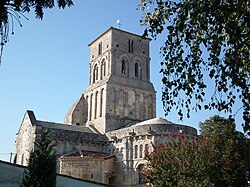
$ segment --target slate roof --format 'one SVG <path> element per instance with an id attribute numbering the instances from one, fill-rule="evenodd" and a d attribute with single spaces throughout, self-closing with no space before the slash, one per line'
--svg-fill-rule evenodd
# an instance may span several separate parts
<path id="1" fill-rule="evenodd" d="M 80 150 L 81 151 L 76 151 L 63 155 L 60 157 L 61 159 L 74 158 L 82 158 L 103 159 L 108 159 L 112 157 L 114 157 L 114 155 L 107 153 L 94 151 Z"/>
<path id="2" fill-rule="evenodd" d="M 52 122 L 42 121 L 37 120 L 37 123 L 36 124 L 46 128 L 54 129 L 63 130 L 71 131 L 80 132 L 92 133 L 94 132 L 90 130 L 90 128 L 82 126 L 73 125 L 69 125 L 65 124 Z"/>

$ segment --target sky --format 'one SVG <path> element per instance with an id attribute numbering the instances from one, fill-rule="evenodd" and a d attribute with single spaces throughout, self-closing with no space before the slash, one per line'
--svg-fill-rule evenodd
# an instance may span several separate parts
<path id="1" fill-rule="evenodd" d="M 2 62 L 0 69 L 0 160 L 9 160 L 11 152 L 15 154 L 15 138 L 26 110 L 30 110 L 34 111 L 36 118 L 40 120 L 63 123 L 64 117 L 70 107 L 81 95 L 88 86 L 89 74 L 89 51 L 88 44 L 112 26 L 118 28 L 117 19 L 121 21 L 120 29 L 137 34 L 142 34 L 144 29 L 139 22 L 143 13 L 136 9 L 141 0 L 102 0 L 80 1 L 74 0 L 74 6 L 63 10 L 56 8 L 45 11 L 44 20 L 36 20 L 33 12 L 24 15 L 30 20 L 23 18 L 21 20 L 23 26 L 21 28 L 15 21 L 14 26 L 14 35 L 10 35 L 8 44 L 4 47 Z M 157 92 L 157 116 L 179 124 L 189 125 L 198 129 L 199 123 L 218 113 L 215 111 L 206 111 L 192 112 L 190 118 L 179 122 L 177 112 L 174 108 L 168 117 L 164 115 L 161 99 L 161 89 L 162 87 L 160 69 L 160 63 L 162 59 L 159 53 L 160 48 L 163 44 L 165 36 L 163 36 L 156 40 L 152 40 L 150 45 L 151 61 L 151 80 Z M 237 130 L 242 131 L 241 125 L 241 111 L 236 116 Z"/>

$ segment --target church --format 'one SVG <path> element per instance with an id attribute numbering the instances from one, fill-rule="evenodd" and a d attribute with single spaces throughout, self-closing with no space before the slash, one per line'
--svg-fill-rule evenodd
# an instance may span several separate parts
<path id="1" fill-rule="evenodd" d="M 189 126 L 176 124 L 164 119 L 156 117 L 156 93 L 153 85 L 150 81 L 150 55 L 149 44 L 151 40 L 147 38 L 115 28 L 111 27 L 89 44 L 90 51 L 89 74 L 89 85 L 79 98 L 68 111 L 65 117 L 63 124 L 52 122 L 37 120 L 33 111 L 26 111 L 16 136 L 16 163 L 22 165 L 26 165 L 30 152 L 35 149 L 34 143 L 40 136 L 42 129 L 51 129 L 54 142 L 56 143 L 56 152 L 58 160 L 58 173 L 73 177 L 97 182 L 112 186 L 124 187 L 135 186 L 145 186 L 142 172 L 147 163 L 144 157 L 146 151 L 153 151 L 152 143 L 156 143 L 169 141 L 172 132 L 178 133 L 183 133 L 187 136 L 197 136 L 197 130 Z"/>

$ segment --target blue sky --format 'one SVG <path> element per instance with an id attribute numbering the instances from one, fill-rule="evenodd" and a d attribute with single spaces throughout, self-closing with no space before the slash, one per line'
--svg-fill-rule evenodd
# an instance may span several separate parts
<path id="1" fill-rule="evenodd" d="M 116 0 L 102 0 L 80 1 L 75 0 L 73 7 L 60 10 L 57 8 L 45 11 L 45 16 L 42 21 L 35 19 L 34 13 L 25 14 L 30 20 L 22 19 L 23 27 L 19 27 L 15 22 L 15 34 L 10 36 L 10 42 L 5 46 L 0 72 L 0 159 L 8 161 L 9 155 L 4 153 L 15 152 L 15 136 L 19 128 L 24 114 L 26 110 L 33 110 L 37 119 L 42 120 L 58 122 L 63 122 L 64 116 L 73 103 L 77 100 L 88 85 L 89 73 L 89 51 L 88 44 L 111 26 L 119 28 L 116 23 L 117 19 L 121 19 L 121 29 L 138 34 L 143 34 L 143 27 L 139 23 L 142 13 L 136 9 L 140 1 Z M 151 81 L 154 85 L 157 92 L 157 117 L 164 117 L 161 99 L 161 76 L 159 73 L 161 59 L 159 53 L 159 49 L 163 42 L 164 37 L 151 41 Z M 182 124 L 186 124 L 198 128 L 199 123 L 218 113 L 213 111 L 201 111 L 197 113 L 192 112 L 191 118 L 178 121 L 177 111 L 173 109 L 170 115 L 165 118 L 171 121 Z M 241 130 L 241 112 L 236 117 L 237 129 Z"/>

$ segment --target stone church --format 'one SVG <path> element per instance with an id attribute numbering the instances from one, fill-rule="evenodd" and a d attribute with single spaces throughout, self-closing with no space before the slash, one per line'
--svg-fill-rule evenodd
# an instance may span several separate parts
<path id="1" fill-rule="evenodd" d="M 42 129 L 46 128 L 52 131 L 54 141 L 56 142 L 56 153 L 58 157 L 58 173 L 74 177 L 102 183 L 112 186 L 144 186 L 142 171 L 146 163 L 144 156 L 145 151 L 152 151 L 152 143 L 168 141 L 171 133 L 174 132 L 185 133 L 186 136 L 196 136 L 198 131 L 194 128 L 189 126 L 175 124 L 162 118 L 156 118 L 156 92 L 150 80 L 150 52 L 149 47 L 150 39 L 145 39 L 138 35 L 111 27 L 101 35 L 90 43 L 89 84 L 85 91 L 67 112 L 63 124 L 38 120 L 33 111 L 26 111 L 19 130 L 16 136 L 16 164 L 27 165 L 27 161 L 30 151 L 34 149 L 34 143 L 39 137 Z"/>

